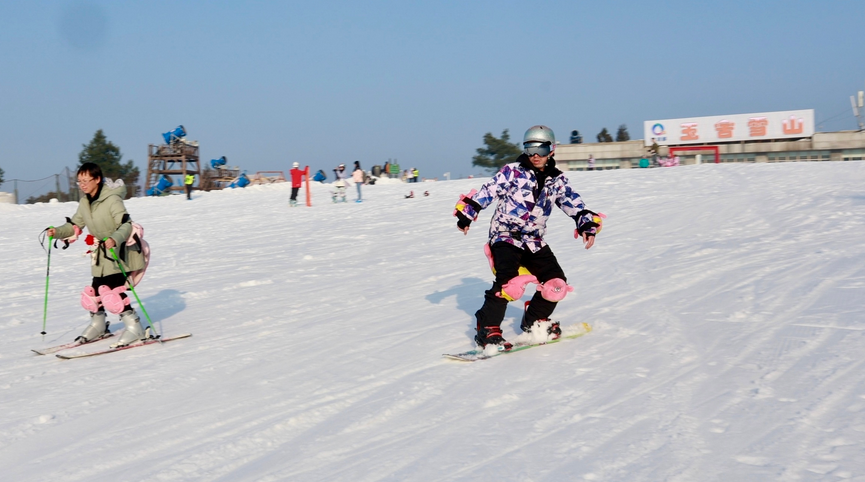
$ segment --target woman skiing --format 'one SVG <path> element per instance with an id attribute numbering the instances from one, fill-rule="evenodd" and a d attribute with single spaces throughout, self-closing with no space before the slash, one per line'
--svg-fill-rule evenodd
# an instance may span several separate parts
<path id="1" fill-rule="evenodd" d="M 145 268 L 145 260 L 139 243 L 131 247 L 126 244 L 133 232 L 132 222 L 124 206 L 123 199 L 126 194 L 126 187 L 122 181 L 112 182 L 104 178 L 100 167 L 93 163 L 83 163 L 77 171 L 78 185 L 83 194 L 75 215 L 64 224 L 56 228 L 52 227 L 47 230 L 48 236 L 61 239 L 77 237 L 85 226 L 98 243 L 93 249 L 91 266 L 92 284 L 84 289 L 81 295 L 81 305 L 90 312 L 91 323 L 76 340 L 86 342 L 103 337 L 109 333 L 105 310 L 119 315 L 126 328 L 114 346 L 123 346 L 147 338 L 144 331 L 126 293 L 126 277 L 111 253 L 112 248 L 122 262 L 126 274 Z"/>
<path id="2" fill-rule="evenodd" d="M 496 345 L 499 350 L 510 350 L 513 346 L 503 338 L 501 328 L 508 301 L 519 300 L 529 282 L 539 283 L 538 289 L 525 308 L 521 326 L 523 331 L 530 332 L 542 321 L 549 322 L 549 318 L 559 301 L 573 288 L 567 285 L 564 273 L 551 249 L 544 240 L 546 225 L 554 204 L 575 221 L 576 226 L 575 237 L 581 238 L 586 249 L 592 248 L 602 220 L 586 208 L 580 196 L 570 186 L 568 180 L 556 166 L 553 155 L 556 144 L 553 131 L 545 126 L 537 124 L 526 131 L 523 142 L 524 151 L 515 162 L 505 165 L 479 190 L 462 196 L 454 211 L 458 228 L 465 234 L 482 209 L 497 201 L 496 211 L 491 221 L 487 251 L 495 274 L 495 280 L 491 288 L 485 292 L 484 303 L 476 313 L 476 341 L 479 346 Z M 562 334 L 558 323 L 549 323 L 548 334 L 555 338 Z M 520 275 L 521 266 L 529 273 Z"/>

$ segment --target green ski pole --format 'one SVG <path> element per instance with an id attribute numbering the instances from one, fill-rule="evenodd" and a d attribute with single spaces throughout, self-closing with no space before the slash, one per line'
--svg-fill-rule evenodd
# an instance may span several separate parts
<path id="1" fill-rule="evenodd" d="M 114 258 L 117 262 L 120 269 L 126 279 L 126 283 L 129 288 L 132 292 L 135 298 L 142 310 L 153 333 L 157 333 L 157 332 L 144 306 L 129 280 L 128 276 L 123 267 L 121 262 L 118 257 L 113 247 L 109 249 L 109 250 Z M 161 344 L 162 342 L 161 337 L 157 338 Z"/>
<path id="2" fill-rule="evenodd" d="M 50 263 L 51 255 L 51 249 L 53 242 L 53 237 L 49 236 L 49 243 L 46 273 L 45 297 L 44 300 L 43 325 L 41 335 L 46 335 L 47 313 L 48 294 L 49 288 Z"/>

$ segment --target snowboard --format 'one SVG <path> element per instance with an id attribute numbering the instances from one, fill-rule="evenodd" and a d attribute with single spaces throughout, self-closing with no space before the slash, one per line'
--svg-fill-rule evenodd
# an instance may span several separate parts
<path id="1" fill-rule="evenodd" d="M 566 340 L 578 338 L 592 331 L 592 327 L 587 323 L 583 322 L 563 328 L 561 337 L 557 339 L 539 343 L 532 343 L 520 342 L 514 343 L 513 349 L 506 351 L 499 351 L 492 354 L 486 354 L 482 348 L 479 348 L 461 353 L 451 354 L 446 353 L 442 355 L 446 359 L 465 362 L 473 362 L 493 358 L 498 356 L 516 353 L 522 351 L 536 347 L 554 344 Z"/>

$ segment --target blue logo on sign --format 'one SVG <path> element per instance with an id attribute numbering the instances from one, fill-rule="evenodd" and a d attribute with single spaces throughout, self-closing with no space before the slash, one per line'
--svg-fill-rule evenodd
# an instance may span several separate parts
<path id="1" fill-rule="evenodd" d="M 652 133 L 656 136 L 661 136 L 665 134 L 665 130 L 663 125 L 659 123 L 657 123 L 653 125 L 652 129 Z"/>

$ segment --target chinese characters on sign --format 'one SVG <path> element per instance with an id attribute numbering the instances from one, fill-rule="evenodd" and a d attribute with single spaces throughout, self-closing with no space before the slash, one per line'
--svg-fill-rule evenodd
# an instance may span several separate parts
<path id="1" fill-rule="evenodd" d="M 768 119 L 765 117 L 754 117 L 749 119 L 748 124 L 750 137 L 759 137 L 766 136 L 767 132 L 767 127 L 769 123 Z"/>
<path id="2" fill-rule="evenodd" d="M 716 142 L 731 142 L 755 140 L 791 139 L 809 137 L 814 134 L 814 110 L 799 110 L 744 114 L 644 121 L 644 142 L 647 147 L 654 142 L 664 145 L 710 144 Z"/>
<path id="3" fill-rule="evenodd" d="M 681 125 L 682 131 L 680 139 L 684 141 L 690 141 L 699 139 L 698 130 L 698 124 L 694 123 L 686 123 Z"/>
<path id="4" fill-rule="evenodd" d="M 732 138 L 735 126 L 734 122 L 727 120 L 722 120 L 715 124 L 717 135 L 719 139 L 727 139 Z"/>
<path id="5" fill-rule="evenodd" d="M 792 115 L 783 122 L 783 132 L 786 134 L 801 134 L 804 129 L 804 124 L 802 119 Z"/>

